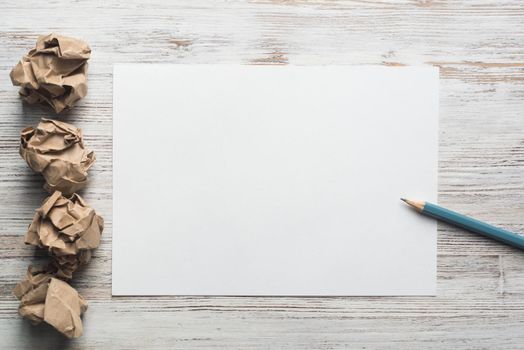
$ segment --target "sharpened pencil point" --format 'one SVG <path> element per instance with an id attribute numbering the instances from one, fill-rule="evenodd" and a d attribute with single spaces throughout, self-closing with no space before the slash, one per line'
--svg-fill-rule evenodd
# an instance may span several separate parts
<path id="1" fill-rule="evenodd" d="M 422 211 L 424 207 L 425 203 L 426 202 L 422 202 L 408 199 L 402 198 L 401 199 L 402 201 L 414 208 L 418 211 Z"/>

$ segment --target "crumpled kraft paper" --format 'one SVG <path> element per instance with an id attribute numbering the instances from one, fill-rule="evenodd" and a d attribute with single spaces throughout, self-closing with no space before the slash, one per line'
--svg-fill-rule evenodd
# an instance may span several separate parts
<path id="1" fill-rule="evenodd" d="M 25 128 L 21 132 L 20 155 L 34 171 L 42 174 L 46 182 L 44 188 L 49 192 L 56 190 L 60 191 L 66 195 L 70 195 L 87 185 L 87 172 L 96 159 L 94 152 L 84 148 L 81 129 L 63 122 L 43 118 L 36 128 L 30 127 Z"/>
<path id="2" fill-rule="evenodd" d="M 32 222 L 25 237 L 25 243 L 42 248 L 47 249 L 53 259 L 51 265 L 55 270 L 55 275 L 61 278 L 70 279 L 79 266 L 88 262 L 91 257 L 91 250 L 99 246 L 104 223 L 103 219 L 90 207 L 86 203 L 79 195 L 75 194 L 69 199 L 63 196 L 59 191 L 55 191 L 51 196 L 45 199 L 41 207 L 37 209 Z"/>
<path id="3" fill-rule="evenodd" d="M 26 279 L 17 284 L 13 291 L 13 293 L 21 302 L 19 309 L 20 315 L 30 320 L 34 324 L 40 323 L 44 317 L 44 303 L 47 292 L 48 286 L 52 276 L 46 269 L 47 268 L 29 266 L 28 270 L 26 274 Z"/>
<path id="4" fill-rule="evenodd" d="M 61 279 L 68 280 L 73 279 L 73 274 L 80 266 L 88 263 L 91 259 L 92 254 L 91 250 L 80 250 L 78 254 L 76 255 L 53 256 L 52 262 L 48 266 L 55 276 Z"/>
<path id="5" fill-rule="evenodd" d="M 36 47 L 28 52 L 11 71 L 10 75 L 13 85 L 21 87 L 19 93 L 30 104 L 38 103 L 50 105 L 58 113 L 71 108 L 75 102 L 84 97 L 87 93 L 86 77 L 87 73 L 87 61 L 90 57 L 91 49 L 85 42 L 74 38 L 53 34 L 41 36 L 37 39 Z"/>
<path id="6" fill-rule="evenodd" d="M 65 282 L 55 278 L 44 268 L 37 268 L 29 266 L 25 279 L 16 286 L 13 292 L 20 301 L 19 311 L 20 315 L 30 320 L 33 324 L 37 324 L 43 321 L 51 325 L 63 334 L 69 338 L 76 338 L 81 336 L 83 332 L 83 325 L 80 317 L 87 309 L 87 304 L 83 297 L 73 288 Z"/>

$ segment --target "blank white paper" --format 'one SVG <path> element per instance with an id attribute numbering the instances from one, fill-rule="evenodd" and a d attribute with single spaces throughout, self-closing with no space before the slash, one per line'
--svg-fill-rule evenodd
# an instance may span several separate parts
<path id="1" fill-rule="evenodd" d="M 331 296 L 434 295 L 436 291 L 436 223 L 417 214 L 400 201 L 400 196 L 435 202 L 437 191 L 438 113 L 438 69 L 429 67 L 319 66 L 314 67 L 284 66 L 118 64 L 114 68 L 113 161 L 113 250 L 112 295 L 266 295 Z"/>

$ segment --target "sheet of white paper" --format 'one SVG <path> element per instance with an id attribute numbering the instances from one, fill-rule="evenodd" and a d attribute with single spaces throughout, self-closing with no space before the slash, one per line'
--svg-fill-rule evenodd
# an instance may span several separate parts
<path id="1" fill-rule="evenodd" d="M 117 295 L 434 295 L 436 291 L 436 223 L 415 213 L 399 200 L 400 196 L 435 201 L 437 192 L 438 70 L 430 67 L 327 66 L 305 67 L 123 64 L 114 67 L 113 168 L 114 210 L 112 292 Z"/>

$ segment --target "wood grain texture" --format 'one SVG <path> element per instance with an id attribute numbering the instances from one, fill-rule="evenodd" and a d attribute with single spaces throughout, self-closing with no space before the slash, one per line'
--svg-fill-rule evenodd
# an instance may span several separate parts
<path id="1" fill-rule="evenodd" d="M 428 298 L 388 297 L 287 298 L 181 297 L 141 298 L 111 297 L 111 165 L 112 65 L 117 62 L 283 64 L 336 64 L 433 65 L 441 68 L 440 113 L 439 202 L 446 206 L 518 232 L 524 232 L 524 2 L 519 0 L 391 1 L 386 0 L 350 1 L 321 0 L 225 1 L 181 0 L 64 1 L 0 0 L 0 348 L 11 349 L 122 349 L 184 348 L 193 349 L 343 348 L 364 349 L 522 349 L 524 341 L 524 253 L 441 223 L 438 241 L 438 297 Z M 89 69 L 89 95 L 72 111 L 59 118 L 83 128 L 86 144 L 98 154 L 89 187 L 82 192 L 86 199 L 107 221 L 102 244 L 91 263 L 76 276 L 75 285 L 91 304 L 85 316 L 85 336 L 68 342 L 48 327 L 33 327 L 17 315 L 17 302 L 10 291 L 24 273 L 28 264 L 46 259 L 23 244 L 23 236 L 34 212 L 45 195 L 40 177 L 32 173 L 18 155 L 18 133 L 24 127 L 54 114 L 49 110 L 23 105 L 7 75 L 20 57 L 34 45 L 37 35 L 52 31 L 85 39 L 94 49 Z"/>

